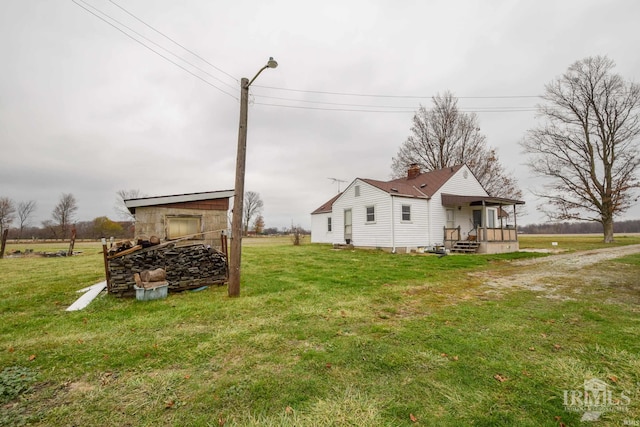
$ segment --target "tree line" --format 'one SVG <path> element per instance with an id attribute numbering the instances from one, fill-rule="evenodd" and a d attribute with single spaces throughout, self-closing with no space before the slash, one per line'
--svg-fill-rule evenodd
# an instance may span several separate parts
<path id="1" fill-rule="evenodd" d="M 533 224 L 523 226 L 519 226 L 519 231 L 523 233 L 532 234 L 596 234 L 602 232 L 602 226 L 598 223 L 581 221 L 583 222 L 564 222 Z M 627 220 L 625 221 L 619 221 L 614 224 L 614 233 L 640 233 L 640 220 Z"/>
<path id="2" fill-rule="evenodd" d="M 50 219 L 42 221 L 40 226 L 33 225 L 32 220 L 37 208 L 37 202 L 32 200 L 16 202 L 7 197 L 0 197 L 0 237 L 8 229 L 8 239 L 70 239 L 71 230 L 75 228 L 76 238 L 81 239 L 98 239 L 104 237 L 113 237 L 119 239 L 135 237 L 135 217 L 130 213 L 125 204 L 125 200 L 145 197 L 141 190 L 118 190 L 114 208 L 119 217 L 126 219 L 122 221 L 114 221 L 105 216 L 98 217 L 88 221 L 77 221 L 75 216 L 78 209 L 77 199 L 71 193 L 63 193 L 51 213 Z M 303 233 L 310 233 L 300 227 L 283 228 L 266 227 L 262 212 L 264 203 L 258 192 L 248 191 L 245 195 L 243 222 L 243 235 L 288 235 L 297 230 Z"/>
<path id="3" fill-rule="evenodd" d="M 0 236 L 8 229 L 7 239 L 68 239 L 71 234 L 71 230 L 75 229 L 76 239 L 95 239 L 103 237 L 126 238 L 133 237 L 133 221 L 114 221 L 105 216 L 98 217 L 90 221 L 76 221 L 75 215 L 78 209 L 77 199 L 71 193 L 63 193 L 51 213 L 51 218 L 43 221 L 40 226 L 35 226 L 31 223 L 37 208 L 37 202 L 33 200 L 16 202 L 7 197 L 0 197 Z M 15 223 L 15 227 L 10 226 Z"/>

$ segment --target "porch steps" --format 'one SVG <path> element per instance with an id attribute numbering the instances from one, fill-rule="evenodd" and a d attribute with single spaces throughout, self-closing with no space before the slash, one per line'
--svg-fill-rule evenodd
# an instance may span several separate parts
<path id="1" fill-rule="evenodd" d="M 476 241 L 456 241 L 450 250 L 451 252 L 464 253 L 476 253 L 478 248 L 481 245 Z"/>

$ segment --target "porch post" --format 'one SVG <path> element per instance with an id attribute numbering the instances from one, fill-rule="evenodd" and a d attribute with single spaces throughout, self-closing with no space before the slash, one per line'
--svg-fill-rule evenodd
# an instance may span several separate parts
<path id="1" fill-rule="evenodd" d="M 516 208 L 516 204 L 513 205 L 514 223 L 515 241 L 518 241 L 518 232 L 517 227 Z"/>
<path id="2" fill-rule="evenodd" d="M 485 200 L 482 200 L 482 213 L 483 219 L 482 217 L 483 231 L 483 241 L 488 241 L 487 230 L 487 219 L 488 215 L 487 214 Z"/>

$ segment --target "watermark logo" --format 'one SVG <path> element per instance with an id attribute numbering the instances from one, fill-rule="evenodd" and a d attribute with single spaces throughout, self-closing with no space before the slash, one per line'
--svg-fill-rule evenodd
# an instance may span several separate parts
<path id="1" fill-rule="evenodd" d="M 612 390 L 606 382 L 596 378 L 585 380 L 583 384 L 583 389 L 579 390 L 563 390 L 563 403 L 565 411 L 576 412 L 583 412 L 582 421 L 597 421 L 602 413 L 615 411 L 626 412 L 632 399 L 624 392 L 619 392 Z"/>

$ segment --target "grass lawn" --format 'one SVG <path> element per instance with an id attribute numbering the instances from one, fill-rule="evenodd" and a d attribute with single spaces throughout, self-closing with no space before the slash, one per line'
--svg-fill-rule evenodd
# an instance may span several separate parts
<path id="1" fill-rule="evenodd" d="M 607 411 L 600 417 L 606 425 L 621 425 L 627 420 L 640 422 L 640 293 L 636 285 L 640 271 L 639 254 L 594 266 L 587 276 L 615 274 L 616 283 L 581 281 L 569 284 L 572 298 L 549 298 L 532 291 L 511 290 L 498 294 L 488 292 L 473 271 L 488 270 L 497 275 L 513 270 L 512 260 L 542 254 L 464 255 L 441 257 L 426 255 L 394 255 L 378 251 L 337 251 L 326 245 L 292 246 L 289 240 L 246 239 L 243 254 L 241 298 L 228 299 L 225 286 L 171 295 L 165 300 L 146 302 L 102 296 L 81 312 L 64 311 L 79 295 L 74 291 L 103 280 L 104 270 L 99 244 L 75 245 L 84 254 L 69 258 L 4 258 L 0 262 L 0 425 L 231 426 L 413 426 L 540 426 L 579 425 L 582 412 L 573 412 L 564 407 L 563 394 L 583 389 L 583 381 L 594 378 L 604 381 L 621 411 Z M 549 247 L 552 240 L 570 250 L 597 247 L 590 239 L 550 237 L 535 241 L 528 236 L 522 240 L 522 247 Z M 636 236 L 622 243 L 640 243 Z M 626 290 L 620 299 L 617 285 Z"/>
<path id="2" fill-rule="evenodd" d="M 549 249 L 565 251 L 585 250 L 589 250 L 614 246 L 622 246 L 632 244 L 640 244 L 640 234 L 636 233 L 630 233 L 626 234 L 616 234 L 612 245 L 603 243 L 603 234 L 593 234 L 579 235 L 575 234 L 559 235 L 541 235 L 527 234 L 519 236 L 520 246 L 521 249 Z M 552 246 L 552 242 L 557 242 L 556 246 Z"/>

